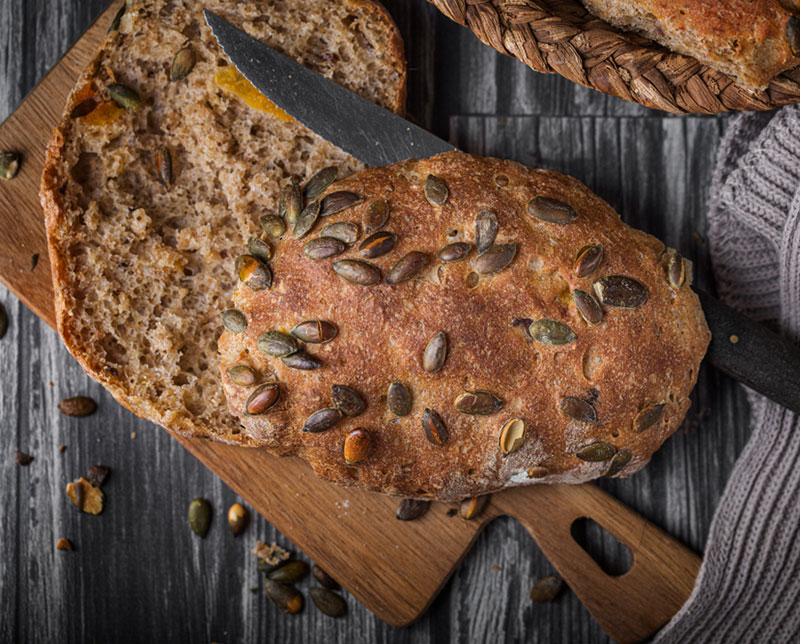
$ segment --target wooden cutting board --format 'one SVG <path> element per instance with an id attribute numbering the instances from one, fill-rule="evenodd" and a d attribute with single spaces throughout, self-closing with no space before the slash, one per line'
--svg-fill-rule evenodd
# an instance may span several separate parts
<path id="1" fill-rule="evenodd" d="M 402 523 L 394 518 L 398 500 L 354 489 L 344 489 L 318 480 L 307 465 L 296 459 L 281 459 L 263 452 L 197 440 L 177 438 L 185 447 L 379 617 L 394 626 L 407 625 L 423 613 L 455 569 L 484 525 L 500 515 L 514 516 L 527 528 L 547 557 L 608 634 L 619 642 L 640 642 L 665 623 L 688 598 L 701 563 L 697 555 L 593 485 L 573 486 L 531 486 L 497 493 L 479 520 L 469 521 L 447 516 L 445 506 L 436 505 L 420 520 Z M 119 4 L 115 2 L 72 48 L 0 128 L 0 151 L 13 150 L 23 153 L 22 171 L 13 181 L 0 182 L 0 280 L 43 320 L 54 327 L 53 295 L 38 188 L 47 143 L 73 85 L 104 36 Z M 630 549 L 633 563 L 628 573 L 609 577 L 571 535 L 572 522 L 590 517 Z M 32 271 L 32 255 L 39 254 L 38 266 Z"/>

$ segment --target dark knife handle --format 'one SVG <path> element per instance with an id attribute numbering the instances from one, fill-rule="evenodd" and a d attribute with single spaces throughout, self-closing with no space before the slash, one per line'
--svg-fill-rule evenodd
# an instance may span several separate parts
<path id="1" fill-rule="evenodd" d="M 765 396 L 795 412 L 800 414 L 800 347 L 705 293 L 698 292 L 712 337 L 707 356 L 714 366 Z"/>

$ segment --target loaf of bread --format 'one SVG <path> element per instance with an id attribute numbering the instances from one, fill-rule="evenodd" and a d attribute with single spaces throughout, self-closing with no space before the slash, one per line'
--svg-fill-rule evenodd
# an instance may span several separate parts
<path id="1" fill-rule="evenodd" d="M 219 340 L 222 380 L 232 414 L 239 418 L 248 437 L 279 455 L 300 455 L 325 479 L 403 496 L 452 500 L 523 484 L 585 481 L 602 476 L 626 476 L 639 470 L 684 418 L 710 335 L 697 297 L 690 287 L 690 264 L 655 238 L 626 226 L 609 206 L 578 181 L 551 171 L 529 169 L 516 163 L 452 152 L 421 160 L 368 169 L 329 185 L 317 176 L 307 188 L 301 213 L 285 234 L 271 237 L 268 262 L 240 248 L 231 322 Z M 271 272 L 270 288 L 257 277 L 266 266 Z"/>
<path id="2" fill-rule="evenodd" d="M 133 412 L 179 433 L 248 444 L 237 421 L 228 414 L 217 366 L 217 340 L 222 328 L 219 312 L 229 307 L 236 250 L 261 231 L 258 220 L 277 203 L 279 186 L 293 178 L 304 181 L 310 169 L 337 163 L 347 173 L 363 166 L 275 108 L 232 68 L 202 18 L 206 7 L 304 64 L 393 111 L 404 111 L 405 71 L 401 39 L 391 17 L 373 0 L 343 0 L 321 3 L 311 0 L 129 0 L 125 14 L 78 82 L 50 144 L 41 190 L 53 270 L 58 327 L 68 348 L 90 374 Z"/>
<path id="3" fill-rule="evenodd" d="M 694 57 L 702 63 L 733 77 L 739 85 L 751 88 L 764 88 L 777 75 L 800 64 L 800 23 L 795 14 L 800 14 L 800 3 L 796 0 L 581 0 L 591 12 L 611 24 L 624 29 L 638 31 L 673 51 Z"/>

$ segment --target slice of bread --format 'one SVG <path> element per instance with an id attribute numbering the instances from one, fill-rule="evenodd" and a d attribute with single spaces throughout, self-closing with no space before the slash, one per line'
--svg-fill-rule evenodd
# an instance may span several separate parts
<path id="1" fill-rule="evenodd" d="M 800 48 L 800 21 L 792 14 L 800 11 L 800 5 L 792 0 L 581 0 L 592 13 L 615 26 L 641 32 L 669 49 L 695 58 L 702 63 L 733 77 L 740 86 L 752 88 L 764 88 L 777 75 L 800 64 L 800 58 L 796 58 Z"/>
<path id="2" fill-rule="evenodd" d="M 219 314 L 229 306 L 235 257 L 250 237 L 260 235 L 259 217 L 277 211 L 280 187 L 293 178 L 302 181 L 321 168 L 335 164 L 352 173 L 362 164 L 279 112 L 234 71 L 202 18 L 206 7 L 311 68 L 397 113 L 405 109 L 405 67 L 402 42 L 390 15 L 374 0 L 343 0 L 321 3 L 311 0 L 182 0 L 131 0 L 117 30 L 109 36 L 77 84 L 50 144 L 41 187 L 53 273 L 58 327 L 66 345 L 84 368 L 130 410 L 177 433 L 248 444 L 237 421 L 228 413 L 220 380 L 216 344 L 223 325 Z"/>
<path id="3" fill-rule="evenodd" d="M 219 343 L 227 400 L 250 437 L 277 454 L 302 456 L 323 479 L 403 496 L 453 500 L 530 483 L 579 483 L 602 476 L 627 476 L 638 471 L 684 419 L 710 335 L 697 295 L 691 290 L 689 264 L 655 238 L 624 224 L 617 213 L 576 179 L 506 161 L 450 152 L 427 159 L 368 169 L 330 185 L 322 203 L 343 202 L 342 191 L 359 196 L 352 206 L 323 218 L 300 240 L 288 234 L 274 247 L 272 288 L 255 291 L 241 281 L 232 298 L 245 323 L 223 333 Z M 390 384 L 403 383 L 406 405 L 395 404 Z M 370 235 L 366 221 L 381 210 L 378 231 Z M 346 238 L 342 230 L 360 231 Z"/>

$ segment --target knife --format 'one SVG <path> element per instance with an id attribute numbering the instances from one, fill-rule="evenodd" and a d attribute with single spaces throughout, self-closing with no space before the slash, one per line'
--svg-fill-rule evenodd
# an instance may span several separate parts
<path id="1" fill-rule="evenodd" d="M 424 158 L 455 149 L 453 145 L 332 81 L 310 70 L 246 33 L 210 11 L 204 10 L 205 18 L 222 49 L 238 70 L 262 93 L 280 108 L 311 130 L 367 165 L 374 166 L 386 165 L 412 158 Z M 699 296 L 712 337 L 707 356 L 712 365 L 751 388 L 795 412 L 800 413 L 800 347 L 727 306 L 707 293 L 700 292 Z"/>

